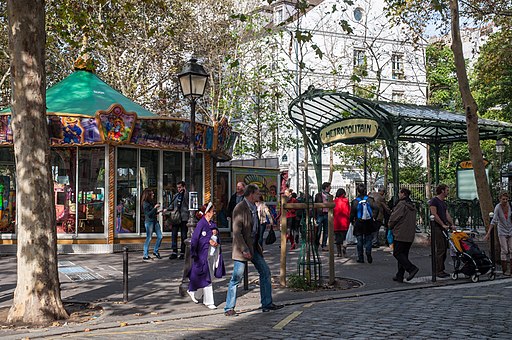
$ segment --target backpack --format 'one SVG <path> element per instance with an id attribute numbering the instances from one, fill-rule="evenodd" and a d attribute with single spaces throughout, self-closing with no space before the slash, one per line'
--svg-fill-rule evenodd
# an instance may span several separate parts
<path id="1" fill-rule="evenodd" d="M 357 210 L 357 219 L 362 220 L 372 220 L 373 214 L 372 209 L 368 201 L 368 196 L 364 196 L 363 198 L 357 197 L 356 200 L 358 201 Z"/>

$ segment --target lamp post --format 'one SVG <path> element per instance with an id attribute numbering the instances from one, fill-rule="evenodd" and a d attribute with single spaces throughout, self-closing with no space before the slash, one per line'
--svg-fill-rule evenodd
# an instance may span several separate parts
<path id="1" fill-rule="evenodd" d="M 502 160 L 503 154 L 505 151 L 505 144 L 502 139 L 498 139 L 496 142 L 496 153 L 498 154 L 499 158 L 499 189 L 501 192 L 502 188 Z"/>
<path id="2" fill-rule="evenodd" d="M 190 248 L 190 241 L 193 230 L 197 222 L 195 218 L 195 213 L 198 209 L 198 194 L 195 190 L 195 183 L 194 179 L 196 155 L 195 148 L 195 117 L 196 103 L 197 99 L 203 97 L 209 75 L 205 70 L 203 66 L 197 63 L 197 59 L 191 58 L 184 67 L 181 73 L 178 74 L 181 90 L 184 97 L 189 99 L 191 108 L 190 119 L 190 128 L 189 149 L 190 153 L 189 172 L 189 204 L 190 216 L 187 225 L 188 229 L 187 234 L 185 254 L 185 259 L 182 280 L 179 290 L 180 296 L 186 296 L 189 282 L 187 275 L 191 267 Z"/>

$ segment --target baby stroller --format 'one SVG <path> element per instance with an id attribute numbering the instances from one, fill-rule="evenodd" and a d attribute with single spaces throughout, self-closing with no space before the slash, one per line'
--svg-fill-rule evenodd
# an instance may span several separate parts
<path id="1" fill-rule="evenodd" d="M 464 274 L 466 277 L 470 277 L 472 282 L 479 282 L 479 276 L 488 273 L 489 280 L 494 280 L 496 276 L 495 271 L 495 267 L 491 260 L 487 256 L 484 251 L 480 250 L 478 246 L 474 241 L 467 233 L 460 231 L 453 231 L 449 237 L 447 232 L 443 231 L 448 240 L 453 261 L 454 261 L 454 271 L 451 275 L 452 280 L 457 280 L 460 273 Z"/>

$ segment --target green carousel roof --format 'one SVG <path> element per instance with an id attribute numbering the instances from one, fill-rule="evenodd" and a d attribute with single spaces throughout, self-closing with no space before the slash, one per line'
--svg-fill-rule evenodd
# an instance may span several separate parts
<path id="1" fill-rule="evenodd" d="M 133 102 L 128 98 L 115 90 L 93 73 L 85 70 L 76 70 L 70 75 L 55 85 L 47 89 L 46 97 L 47 113 L 71 115 L 75 114 L 79 115 L 94 116 L 98 110 L 107 110 L 112 104 L 116 103 L 122 105 L 127 112 L 135 112 L 138 117 L 156 117 L 159 116 L 147 110 L 141 106 Z M 10 113 L 10 107 L 0 111 L 0 113 Z"/>

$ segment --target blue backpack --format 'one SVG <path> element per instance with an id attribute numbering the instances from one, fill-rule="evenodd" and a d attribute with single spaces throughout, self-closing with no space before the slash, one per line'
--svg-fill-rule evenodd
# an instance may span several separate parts
<path id="1" fill-rule="evenodd" d="M 372 220 L 372 209 L 368 201 L 368 196 L 364 196 L 363 198 L 357 197 L 356 200 L 358 201 L 357 210 L 357 219 L 360 220 Z"/>

